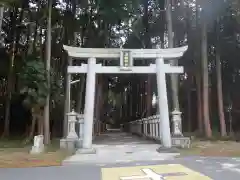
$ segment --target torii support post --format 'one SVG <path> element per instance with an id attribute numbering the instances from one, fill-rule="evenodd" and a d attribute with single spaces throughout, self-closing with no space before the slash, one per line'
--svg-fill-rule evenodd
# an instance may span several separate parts
<path id="1" fill-rule="evenodd" d="M 157 82 L 158 98 L 158 102 L 159 102 L 158 106 L 158 110 L 160 114 L 160 128 L 159 132 L 161 132 L 162 137 L 162 141 L 163 147 L 167 148 L 171 148 L 172 147 L 171 136 L 170 128 L 169 115 L 168 102 L 167 95 L 166 78 L 166 74 L 163 68 L 162 67 L 164 66 L 164 62 L 163 58 L 158 58 L 157 60 L 156 58 L 157 76 Z"/>
<path id="2" fill-rule="evenodd" d="M 97 151 L 96 150 L 92 148 L 92 140 L 93 128 L 93 124 L 94 116 L 93 118 L 94 111 L 95 91 L 96 77 L 96 73 L 94 67 L 94 66 L 96 63 L 96 58 L 89 58 L 88 61 L 87 70 L 86 89 L 85 100 L 84 119 L 84 128 L 83 133 L 84 131 L 83 140 L 83 144 L 82 148 L 77 151 L 77 153 L 88 153 L 86 154 L 94 153 Z"/>

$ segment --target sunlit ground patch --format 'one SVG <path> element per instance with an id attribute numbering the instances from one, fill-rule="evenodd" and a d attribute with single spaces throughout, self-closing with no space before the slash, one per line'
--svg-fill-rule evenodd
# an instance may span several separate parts
<path id="1" fill-rule="evenodd" d="M 154 180 L 213 180 L 207 176 L 195 171 L 188 168 L 182 165 L 178 164 L 165 164 L 167 165 L 162 165 L 142 166 L 127 167 L 113 168 L 102 168 L 102 180 Z"/>

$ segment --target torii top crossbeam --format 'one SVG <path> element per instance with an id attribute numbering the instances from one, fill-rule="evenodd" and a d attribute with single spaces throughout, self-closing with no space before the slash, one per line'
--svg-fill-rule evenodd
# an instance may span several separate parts
<path id="1" fill-rule="evenodd" d="M 156 64 L 151 64 L 147 66 L 134 66 L 134 61 L 145 59 L 156 59 L 161 58 L 165 60 L 168 59 L 176 59 L 182 56 L 185 51 L 187 50 L 187 46 L 177 48 L 165 49 L 128 49 L 114 48 L 110 49 L 106 48 L 80 48 L 76 47 L 64 46 L 64 49 L 67 51 L 70 58 L 95 58 L 95 59 L 99 58 L 110 59 L 114 61 L 116 60 L 120 60 L 120 66 L 104 66 L 101 64 L 96 64 L 92 67 L 96 68 L 93 70 L 97 73 L 147 73 L 151 74 L 152 73 L 156 73 Z M 81 66 L 68 66 L 68 73 L 87 73 L 87 69 L 88 65 L 86 64 L 81 64 Z M 183 73 L 183 67 L 174 66 L 170 66 L 170 64 L 164 64 L 162 68 L 167 73 Z"/>
<path id="2" fill-rule="evenodd" d="M 183 54 L 188 48 L 188 46 L 178 47 L 179 48 L 163 49 L 131 49 L 111 48 L 82 48 L 69 46 L 63 45 L 64 49 L 67 51 L 69 56 L 75 58 L 89 58 L 91 54 L 94 58 L 119 58 L 121 55 L 121 51 L 126 51 L 131 52 L 131 55 L 133 59 L 148 59 L 157 58 L 172 59 L 181 57 Z"/>

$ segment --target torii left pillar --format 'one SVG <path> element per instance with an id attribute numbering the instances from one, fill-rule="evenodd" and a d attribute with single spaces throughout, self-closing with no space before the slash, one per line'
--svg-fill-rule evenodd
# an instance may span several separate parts
<path id="1" fill-rule="evenodd" d="M 96 75 L 95 68 L 96 62 L 96 58 L 89 58 L 88 61 L 87 70 L 86 89 L 85 100 L 84 119 L 83 141 L 83 143 L 82 148 L 77 151 L 77 153 L 87 154 L 96 153 L 96 151 L 92 146 L 92 139 L 93 129 L 94 111 L 95 95 Z"/>
<path id="2" fill-rule="evenodd" d="M 69 73 L 67 73 L 66 84 L 66 96 L 65 100 L 64 115 L 64 138 L 66 138 L 68 134 L 68 118 L 67 114 L 70 113 L 71 109 L 71 92 L 70 94 L 71 90 L 71 74 Z M 68 65 L 71 66 L 72 66 L 72 59 L 70 56 L 68 59 Z"/>

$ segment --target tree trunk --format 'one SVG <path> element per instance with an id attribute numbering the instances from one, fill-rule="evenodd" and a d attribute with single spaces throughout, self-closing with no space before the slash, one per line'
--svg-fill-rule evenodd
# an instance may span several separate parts
<path id="1" fill-rule="evenodd" d="M 100 120 L 100 106 L 102 94 L 102 84 L 101 77 L 102 79 L 101 74 L 98 78 L 97 83 L 96 81 L 97 86 L 96 93 L 96 98 L 95 103 L 96 101 L 95 106 L 95 114 L 96 120 Z"/>
<path id="2" fill-rule="evenodd" d="M 17 25 L 20 25 L 21 27 L 23 19 L 24 15 L 24 10 L 25 12 L 26 5 L 29 5 L 26 3 L 22 3 L 22 5 L 19 11 L 20 11 L 19 17 L 18 20 Z M 21 33 L 22 31 L 18 29 L 16 32 L 16 45 L 15 49 L 16 47 L 16 52 L 19 52 L 19 46 L 20 48 L 19 40 L 20 42 Z"/>
<path id="3" fill-rule="evenodd" d="M 120 106 L 120 112 L 119 115 L 121 120 L 123 117 L 123 92 L 121 92 L 120 95 L 121 99 L 120 97 L 121 101 Z"/>
<path id="4" fill-rule="evenodd" d="M 188 109 L 187 107 L 188 111 L 187 111 L 188 113 L 188 132 L 191 132 L 192 130 L 192 111 L 191 96 L 191 91 L 192 93 L 191 88 L 192 77 L 190 73 L 189 74 L 187 85 L 188 90 L 186 91 L 188 91 L 187 94 L 188 92 L 187 97 L 187 105 Z"/>
<path id="5" fill-rule="evenodd" d="M 133 95 L 132 91 L 133 87 L 132 88 L 132 83 L 130 80 L 129 85 L 130 89 L 129 90 L 129 115 L 132 119 L 133 111 Z"/>
<path id="6" fill-rule="evenodd" d="M 49 0 L 48 5 L 48 20 L 46 42 L 46 69 L 47 71 L 48 87 L 50 91 L 50 79 L 51 54 L 51 29 L 52 23 L 51 25 L 52 5 L 52 0 Z M 46 104 L 44 108 L 44 144 L 47 145 L 50 143 L 50 92 L 49 92 L 47 97 L 46 100 Z"/>
<path id="7" fill-rule="evenodd" d="M 2 6 L 0 6 L 0 33 L 2 30 L 2 24 L 4 16 L 4 7 Z"/>
<path id="8" fill-rule="evenodd" d="M 152 115 L 152 76 L 150 75 L 148 75 L 147 80 L 147 95 L 144 94 L 144 98 L 145 96 L 147 100 L 146 103 L 146 117 L 148 117 Z"/>
<path id="9" fill-rule="evenodd" d="M 201 38 L 202 42 L 201 46 L 202 60 L 202 64 L 203 84 L 203 115 L 205 131 L 206 135 L 208 138 L 212 137 L 212 133 L 209 116 L 209 84 L 208 65 L 208 53 L 207 34 L 207 23 L 205 18 L 203 18 L 202 21 Z M 203 15 L 204 17 L 204 14 Z"/>
<path id="10" fill-rule="evenodd" d="M 196 75 L 195 73 L 196 84 L 197 102 L 197 106 L 198 130 L 201 135 L 203 135 L 204 132 L 203 127 L 203 108 L 202 89 L 202 76 L 201 78 L 202 72 L 201 73 L 202 68 L 201 57 L 201 52 L 197 51 L 196 50 L 194 54 L 196 60 L 195 69 Z M 195 24 L 196 26 L 196 30 L 194 34 L 193 34 L 195 38 L 193 39 L 195 48 L 197 49 L 201 49 L 201 36 L 200 38 L 201 32 L 201 22 L 199 18 L 196 18 Z M 200 13 L 199 7 L 199 3 L 200 2 L 196 1 L 196 8 L 197 6 L 196 13 L 196 17 L 199 17 Z"/>
<path id="11" fill-rule="evenodd" d="M 29 135 L 26 140 L 25 142 L 26 144 L 30 142 L 32 140 L 35 133 L 35 129 L 37 120 L 37 118 L 33 113 L 32 115 L 32 122 L 30 131 Z"/>
<path id="12" fill-rule="evenodd" d="M 37 116 L 37 121 L 38 133 L 39 135 L 43 135 L 44 131 L 44 122 L 43 124 L 44 120 L 43 113 L 42 110 Z"/>
<path id="13" fill-rule="evenodd" d="M 217 34 L 217 38 L 216 55 L 216 72 L 217 84 L 217 88 L 218 106 L 218 110 L 220 122 L 220 128 L 221 136 L 226 136 L 227 134 L 226 129 L 226 125 L 224 113 L 223 100 L 222 82 L 221 61 L 220 53 L 219 42 L 219 29 L 218 25 L 219 23 L 217 19 L 217 31 L 216 29 Z"/>
<path id="14" fill-rule="evenodd" d="M 13 46 L 12 51 L 12 55 L 9 64 L 9 70 L 7 88 L 7 97 L 5 109 L 5 118 L 4 131 L 3 136 L 8 136 L 9 134 L 10 117 L 11 103 L 12 95 L 14 84 L 14 75 L 15 53 L 16 42 L 15 40 L 15 36 L 14 34 Z"/>
<path id="15" fill-rule="evenodd" d="M 166 19 L 167 23 L 168 39 L 168 48 L 172 48 L 174 47 L 173 30 L 172 13 L 172 9 L 171 0 L 166 0 Z M 173 109 L 179 110 L 178 90 L 178 76 L 176 74 L 172 74 L 170 75 L 171 79 L 171 85 L 172 99 L 172 103 Z M 173 65 L 177 65 L 177 64 L 176 60 L 172 60 L 169 62 Z"/>
<path id="16" fill-rule="evenodd" d="M 80 82 L 78 86 L 78 94 L 77 99 L 78 97 L 77 102 L 77 108 L 76 108 L 78 113 L 83 113 L 83 106 L 82 108 L 83 100 L 83 92 L 85 88 L 84 89 L 86 81 L 84 73 L 82 76 L 81 74 L 80 81 Z"/>
<path id="17" fill-rule="evenodd" d="M 97 104 L 96 108 L 97 106 L 96 113 L 96 118 L 99 120 L 101 120 L 101 115 L 103 104 L 103 83 L 102 78 L 104 77 L 100 76 L 99 78 L 99 82 L 98 89 L 99 87 L 98 98 Z"/>
<path id="18" fill-rule="evenodd" d="M 151 116 L 152 112 L 152 80 L 151 75 L 148 75 L 147 78 L 146 91 L 145 92 L 145 88 L 144 89 L 143 95 L 142 98 L 146 98 L 144 100 L 144 104 L 142 104 L 141 106 L 142 108 L 140 113 L 143 114 L 145 114 L 145 107 L 146 107 L 146 117 L 147 117 Z M 150 30 L 149 23 L 149 0 L 143 0 L 144 10 L 143 22 L 144 28 L 144 48 L 151 48 L 151 38 L 149 28 Z M 143 86 L 145 87 L 145 84 L 144 80 L 142 80 L 143 82 L 142 81 Z M 142 106 L 145 105 L 145 101 L 147 106 Z M 147 92 L 147 95 L 144 93 Z"/>
<path id="19" fill-rule="evenodd" d="M 26 140 L 25 141 L 26 144 L 30 142 L 33 138 L 35 134 L 36 130 L 36 123 L 37 125 L 37 132 L 39 135 L 43 135 L 44 131 L 43 133 L 43 124 L 44 126 L 43 121 L 44 123 L 43 118 L 43 111 L 40 106 L 35 105 L 37 106 L 33 106 L 31 110 L 32 116 L 32 121 L 30 131 L 28 136 Z"/>
<path id="20" fill-rule="evenodd" d="M 204 133 L 203 132 L 203 116 L 202 112 L 203 114 L 202 107 L 202 93 L 201 78 L 200 72 L 197 71 L 196 74 L 196 84 L 197 100 L 197 108 L 198 128 L 200 134 Z"/>
<path id="21" fill-rule="evenodd" d="M 14 68 L 15 62 L 16 44 L 16 25 L 17 13 L 17 9 L 15 6 L 12 11 L 10 16 L 11 22 L 11 30 L 10 34 L 12 38 L 11 56 L 10 59 L 9 66 L 9 70 L 7 80 L 7 92 L 6 90 L 7 95 L 6 99 L 5 110 L 4 129 L 3 136 L 8 136 L 9 134 L 10 116 L 11 103 L 12 95 L 14 84 Z"/>

